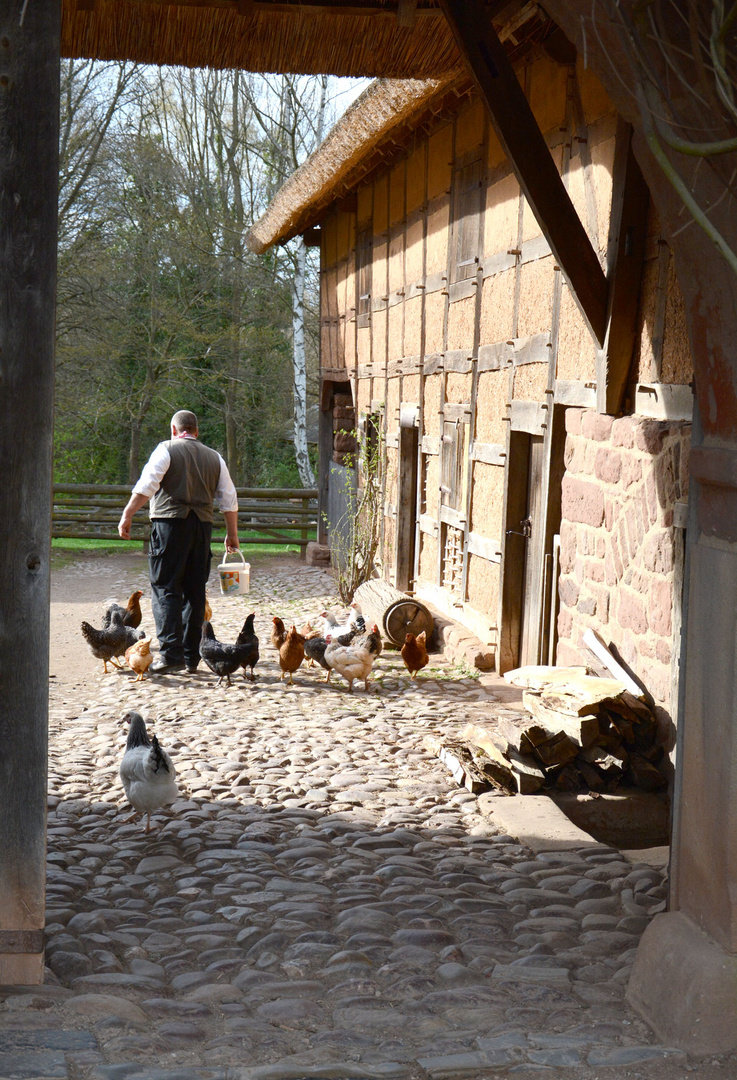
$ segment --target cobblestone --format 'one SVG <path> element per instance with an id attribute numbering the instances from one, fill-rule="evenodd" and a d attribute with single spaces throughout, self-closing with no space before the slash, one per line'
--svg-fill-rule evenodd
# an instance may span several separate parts
<path id="1" fill-rule="evenodd" d="M 664 893 L 662 874 L 647 866 L 634 867 L 604 845 L 534 855 L 480 814 L 476 797 L 456 786 L 442 764 L 424 747 L 426 734 L 456 733 L 460 722 L 487 721 L 499 706 L 490 677 L 471 678 L 436 656 L 412 685 L 397 654 L 386 649 L 374 668 L 371 693 L 325 684 L 317 673 L 302 667 L 292 688 L 282 683 L 268 636 L 273 614 L 299 626 L 324 608 L 340 609 L 324 570 L 272 560 L 254 563 L 250 597 L 210 597 L 217 636 L 231 641 L 252 609 L 262 648 L 256 680 L 219 688 L 210 674 L 163 676 L 135 684 L 126 672 L 102 675 L 70 627 L 70 675 L 52 679 L 48 837 L 47 985 L 34 991 L 0 987 L 0 1076 L 60 1080 L 425 1080 L 547 1073 L 566 1078 L 661 1061 L 675 1068 L 685 1057 L 660 1045 L 623 999 L 636 942 Z M 168 811 L 156 813 L 150 835 L 131 816 L 117 774 L 125 737 L 119 718 L 131 708 L 141 712 L 175 762 L 182 796 Z M 94 622 L 107 597 L 147 587 L 143 560 L 89 560 L 79 567 L 75 613 Z M 150 606 L 144 599 L 144 628 L 151 628 Z"/>

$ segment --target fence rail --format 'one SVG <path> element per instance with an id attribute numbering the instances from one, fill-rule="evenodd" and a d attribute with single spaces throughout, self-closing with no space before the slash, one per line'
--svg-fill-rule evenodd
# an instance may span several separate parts
<path id="1" fill-rule="evenodd" d="M 237 488 L 238 500 L 238 532 L 242 543 L 268 545 L 294 544 L 304 549 L 317 533 L 317 489 L 303 489 Z M 120 540 L 117 527 L 122 511 L 130 496 L 130 487 L 125 485 L 54 484 L 53 492 L 52 538 Z M 131 539 L 140 540 L 147 549 L 150 532 L 150 524 L 143 509 L 131 526 Z M 217 514 L 212 535 L 215 542 L 224 540 L 224 526 Z"/>

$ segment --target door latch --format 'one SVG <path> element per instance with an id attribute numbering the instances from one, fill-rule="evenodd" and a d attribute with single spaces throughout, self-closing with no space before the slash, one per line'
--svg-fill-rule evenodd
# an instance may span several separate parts
<path id="1" fill-rule="evenodd" d="M 521 531 L 514 530 L 510 529 L 506 530 L 506 535 L 518 535 L 528 539 L 531 537 L 532 523 L 531 517 L 528 517 L 520 521 Z"/>

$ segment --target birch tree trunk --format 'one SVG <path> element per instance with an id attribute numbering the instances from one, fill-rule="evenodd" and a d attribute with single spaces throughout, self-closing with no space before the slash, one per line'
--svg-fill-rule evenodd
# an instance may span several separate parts
<path id="1" fill-rule="evenodd" d="M 312 489 L 315 485 L 315 479 L 309 460 L 307 436 L 307 396 L 305 334 L 304 317 L 304 298 L 306 267 L 306 249 L 304 240 L 301 236 L 296 239 L 295 266 L 292 288 L 293 364 L 294 406 L 294 436 L 295 458 L 302 485 Z"/>

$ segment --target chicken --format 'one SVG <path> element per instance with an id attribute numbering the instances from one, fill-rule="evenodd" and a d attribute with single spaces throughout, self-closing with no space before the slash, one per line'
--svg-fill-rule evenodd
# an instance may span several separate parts
<path id="1" fill-rule="evenodd" d="M 236 640 L 235 646 L 238 650 L 239 662 L 244 670 L 244 679 L 246 675 L 246 667 L 250 668 L 250 680 L 255 682 L 254 667 L 259 659 L 259 640 L 254 631 L 254 623 L 255 613 L 251 613 L 247 618 Z"/>
<path id="2" fill-rule="evenodd" d="M 205 601 L 204 620 L 211 622 L 212 620 L 212 609 L 208 598 L 206 593 Z"/>
<path id="3" fill-rule="evenodd" d="M 103 661 L 104 665 L 104 673 L 108 673 L 107 662 L 109 661 L 120 671 L 120 665 L 115 662 L 115 658 L 122 656 L 130 645 L 135 644 L 135 640 L 128 640 L 127 633 L 130 629 L 123 625 L 120 610 L 114 610 L 111 615 L 111 621 L 108 629 L 97 630 L 84 620 L 81 624 L 81 631 L 93 656 Z"/>
<path id="4" fill-rule="evenodd" d="M 279 649 L 279 661 L 282 672 L 281 679 L 283 680 L 285 674 L 289 674 L 289 684 L 293 684 L 292 675 L 300 666 L 304 658 L 305 652 L 304 648 L 305 640 L 303 636 L 298 633 L 294 624 L 287 634 L 285 640 Z"/>
<path id="5" fill-rule="evenodd" d="M 228 687 L 232 685 L 230 675 L 234 673 L 241 664 L 238 645 L 222 643 L 216 639 L 210 621 L 203 621 L 200 645 L 200 655 L 212 672 L 219 676 L 218 685 L 226 678 Z"/>
<path id="6" fill-rule="evenodd" d="M 401 648 L 401 655 L 412 680 L 416 677 L 418 671 L 425 667 L 429 661 L 429 656 L 426 647 L 426 631 L 422 631 L 417 637 L 411 633 L 406 634 L 405 643 Z"/>
<path id="7" fill-rule="evenodd" d="M 125 751 L 120 766 L 120 777 L 127 797 L 136 812 L 147 814 L 146 834 L 150 829 L 151 812 L 174 801 L 179 796 L 175 769 L 170 756 L 161 748 L 155 735 L 149 738 L 144 720 L 138 712 L 129 712 L 122 719 L 122 723 L 130 723 Z"/>
<path id="8" fill-rule="evenodd" d="M 111 625 L 112 614 L 115 610 L 121 613 L 123 624 L 135 629 L 140 625 L 142 618 L 142 614 L 140 606 L 140 599 L 144 593 L 140 590 L 135 590 L 131 595 L 125 608 L 122 607 L 116 603 L 111 603 L 107 608 L 103 616 L 102 629 L 109 629 Z"/>
<path id="9" fill-rule="evenodd" d="M 321 635 L 306 637 L 304 645 L 305 654 L 310 661 L 311 667 L 316 662 L 327 671 L 326 682 L 330 682 L 332 667 L 325 657 L 325 653 L 327 646 L 327 639 Z M 355 628 L 346 633 L 333 637 L 333 641 L 339 645 L 349 646 L 359 631 Z"/>
<path id="10" fill-rule="evenodd" d="M 282 620 L 277 617 L 273 617 L 273 626 L 270 637 L 271 642 L 275 649 L 278 651 L 286 639 L 287 633 L 286 629 Z"/>
<path id="11" fill-rule="evenodd" d="M 360 635 L 366 631 L 366 625 L 360 605 L 357 601 L 353 600 L 350 605 L 349 619 L 348 620 Z"/>
<path id="12" fill-rule="evenodd" d="M 369 676 L 374 663 L 381 650 L 381 639 L 377 627 L 374 623 L 370 633 L 354 640 L 348 646 L 340 645 L 330 634 L 326 636 L 327 646 L 325 653 L 325 661 L 341 675 L 345 678 L 349 685 L 349 691 L 352 691 L 353 682 L 357 679 L 363 679 L 366 691 L 369 687 Z"/>
<path id="13" fill-rule="evenodd" d="M 140 640 L 126 649 L 125 654 L 125 658 L 129 666 L 136 674 L 136 681 L 142 681 L 153 659 L 153 655 L 150 650 L 150 644 L 151 638 L 147 637 Z"/>
<path id="14" fill-rule="evenodd" d="M 323 611 L 320 616 L 322 620 L 324 634 L 330 633 L 334 637 L 343 635 L 352 631 L 363 634 L 367 628 L 359 605 L 355 601 L 351 603 L 348 618 L 342 624 L 330 611 Z"/>
<path id="15" fill-rule="evenodd" d="M 315 659 L 307 647 L 307 641 L 314 639 L 320 639 L 320 641 L 324 641 L 318 629 L 313 628 L 309 620 L 303 627 L 300 633 L 305 640 L 305 654 L 308 660 L 308 666 L 313 668 Z"/>

